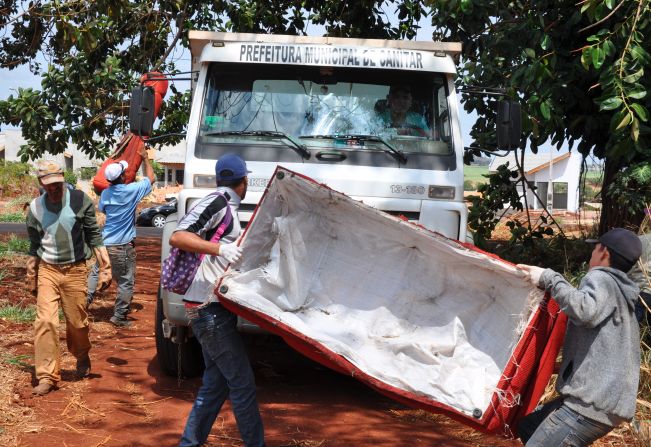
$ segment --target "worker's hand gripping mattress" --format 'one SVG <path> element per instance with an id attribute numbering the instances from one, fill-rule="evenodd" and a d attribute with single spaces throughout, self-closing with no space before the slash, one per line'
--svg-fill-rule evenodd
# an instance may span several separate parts
<path id="1" fill-rule="evenodd" d="M 524 280 L 526 276 L 513 265 L 496 257 L 381 212 L 284 168 L 278 168 L 242 238 L 243 261 L 230 267 L 217 288 L 221 303 L 232 311 L 282 337 L 303 354 L 330 367 L 353 376 L 381 392 L 408 405 L 447 414 L 479 430 L 511 434 L 518 419 L 535 405 L 549 377 L 564 333 L 565 321 L 555 302 Z"/>

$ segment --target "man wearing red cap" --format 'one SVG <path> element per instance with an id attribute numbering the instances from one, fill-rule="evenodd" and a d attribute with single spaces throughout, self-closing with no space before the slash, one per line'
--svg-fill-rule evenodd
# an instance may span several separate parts
<path id="1" fill-rule="evenodd" d="M 637 235 L 623 228 L 614 228 L 595 240 L 588 241 L 596 244 L 590 259 L 589 270 L 577 288 L 572 287 L 560 274 L 550 269 L 524 265 L 517 266 L 526 272 L 531 283 L 549 292 L 569 319 L 563 347 L 563 357 L 556 384 L 558 398 L 538 408 L 521 420 L 517 428 L 522 442 L 529 447 L 557 446 L 561 445 L 586 446 L 604 436 L 621 423 L 631 420 L 635 413 L 640 364 L 640 351 L 639 330 L 635 312 L 639 288 L 626 274 L 638 260 L 642 252 L 642 245 Z"/>

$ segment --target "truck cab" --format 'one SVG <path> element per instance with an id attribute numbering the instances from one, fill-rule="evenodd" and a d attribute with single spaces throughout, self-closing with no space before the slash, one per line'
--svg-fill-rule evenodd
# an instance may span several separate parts
<path id="1" fill-rule="evenodd" d="M 183 216 L 193 203 L 216 188 L 214 164 L 225 153 L 236 153 L 246 160 L 249 170 L 247 195 L 241 205 L 239 218 L 244 225 L 248 221 L 277 165 L 303 174 L 376 208 L 405 218 L 450 238 L 466 241 L 467 210 L 463 200 L 463 151 L 454 83 L 456 72 L 454 58 L 462 51 L 459 43 L 401 41 L 189 31 L 193 71 L 199 74 L 192 82 L 192 106 L 187 131 L 184 184 L 178 199 L 178 216 Z M 189 362 L 178 361 L 178 349 L 185 345 L 188 353 L 192 351 L 182 297 L 161 289 L 157 322 L 157 344 L 162 366 L 166 372 L 192 374 Z M 162 260 L 169 254 L 168 238 L 176 227 L 177 218 L 169 215 L 163 234 Z M 241 321 L 242 330 L 247 330 L 247 322 Z"/>

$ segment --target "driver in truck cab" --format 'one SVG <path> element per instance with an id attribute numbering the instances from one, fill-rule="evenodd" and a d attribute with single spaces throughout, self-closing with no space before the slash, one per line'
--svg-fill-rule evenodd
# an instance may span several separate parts
<path id="1" fill-rule="evenodd" d="M 413 103 L 413 97 L 411 88 L 407 85 L 391 85 L 386 101 L 379 101 L 376 105 L 376 111 L 380 119 L 383 123 L 385 127 L 396 129 L 397 135 L 429 137 L 431 133 L 425 119 L 422 115 L 411 110 Z"/>

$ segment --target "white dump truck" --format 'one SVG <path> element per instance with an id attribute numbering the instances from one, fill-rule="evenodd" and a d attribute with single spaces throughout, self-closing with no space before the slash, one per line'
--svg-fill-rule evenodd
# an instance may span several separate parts
<path id="1" fill-rule="evenodd" d="M 463 200 L 463 149 L 454 81 L 456 74 L 455 57 L 462 51 L 459 43 L 405 41 L 189 31 L 193 73 L 192 106 L 187 131 L 183 188 L 178 197 L 178 216 L 183 216 L 193 202 L 215 189 L 215 162 L 222 154 L 237 153 L 246 161 L 250 171 L 247 194 L 240 207 L 240 221 L 248 221 L 277 165 L 296 171 L 375 208 L 398 215 L 450 238 L 467 242 L 467 210 Z M 199 347 L 191 336 L 181 296 L 161 290 L 158 303 L 156 334 L 159 360 L 164 371 L 174 374 L 194 375 L 200 362 Z M 178 223 L 175 215 L 168 216 L 162 239 L 162 260 L 169 252 L 168 239 Z M 504 135 L 520 135 L 506 114 L 501 123 Z M 142 118 L 131 121 L 132 132 L 141 134 Z"/>

